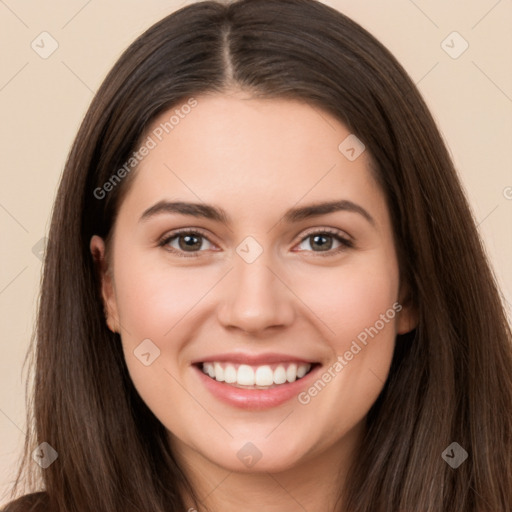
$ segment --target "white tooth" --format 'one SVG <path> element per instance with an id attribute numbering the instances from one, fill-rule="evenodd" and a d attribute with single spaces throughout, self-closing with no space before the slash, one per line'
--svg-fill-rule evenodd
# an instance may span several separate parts
<path id="1" fill-rule="evenodd" d="M 220 382 L 224 381 L 224 371 L 221 365 L 221 364 L 217 363 L 214 363 L 215 375 L 215 379 Z"/>
<path id="2" fill-rule="evenodd" d="M 286 377 L 287 381 L 291 383 L 295 381 L 297 376 L 297 365 L 293 363 L 288 366 L 288 367 L 286 371 Z"/>
<path id="3" fill-rule="evenodd" d="M 229 364 L 228 364 L 224 370 L 224 381 L 227 383 L 232 383 L 236 382 L 237 378 L 237 372 L 234 366 Z"/>
<path id="4" fill-rule="evenodd" d="M 273 372 L 270 366 L 267 365 L 258 367 L 255 373 L 255 384 L 258 386 L 269 386 L 273 384 Z"/>
<path id="5" fill-rule="evenodd" d="M 211 377 L 214 378 L 215 374 L 214 368 L 212 364 L 210 363 L 203 363 L 203 372 L 207 374 Z"/>
<path id="6" fill-rule="evenodd" d="M 311 365 L 309 364 L 301 364 L 303 365 L 299 365 L 297 371 L 297 378 L 302 378 L 308 372 L 311 367 Z"/>
<path id="7" fill-rule="evenodd" d="M 274 370 L 273 377 L 273 382 L 276 384 L 282 384 L 286 382 L 287 378 L 285 368 L 281 365 Z"/>
<path id="8" fill-rule="evenodd" d="M 245 385 L 250 386 L 254 385 L 255 381 L 254 376 L 254 372 L 251 366 L 243 364 L 239 366 L 237 374 L 237 383 L 241 385 Z"/>

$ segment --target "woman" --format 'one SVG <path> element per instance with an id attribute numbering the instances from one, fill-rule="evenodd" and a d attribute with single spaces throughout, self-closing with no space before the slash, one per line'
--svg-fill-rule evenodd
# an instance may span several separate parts
<path id="1" fill-rule="evenodd" d="M 413 83 L 389 52 L 362 28 L 333 9 L 312 0 L 242 0 L 227 5 L 205 1 L 183 8 L 150 28 L 120 58 L 96 95 L 74 142 L 61 183 L 51 224 L 37 328 L 33 413 L 35 432 L 26 442 L 25 464 L 18 475 L 36 485 L 40 470 L 44 490 L 15 501 L 4 510 L 99 511 L 265 510 L 366 511 L 504 511 L 512 509 L 512 369 L 511 334 L 496 285 L 459 182 L 437 128 Z"/>

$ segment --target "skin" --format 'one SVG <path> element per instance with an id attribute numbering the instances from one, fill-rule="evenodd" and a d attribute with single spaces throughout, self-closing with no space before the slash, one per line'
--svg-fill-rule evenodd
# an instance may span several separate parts
<path id="1" fill-rule="evenodd" d="M 415 325 L 415 314 L 406 304 L 406 287 L 401 285 L 389 214 L 383 194 L 372 175 L 367 150 L 351 162 L 337 148 L 351 132 L 332 115 L 302 102 L 281 99 L 261 100 L 239 91 L 198 97 L 198 105 L 142 160 L 120 208 L 107 254 L 103 239 L 93 236 L 90 249 L 102 271 L 102 290 L 109 328 L 120 333 L 128 370 L 141 397 L 168 430 L 171 444 L 203 502 L 214 510 L 261 511 L 334 510 L 337 492 L 362 440 L 365 416 L 382 389 L 388 374 L 397 333 L 409 332 Z M 306 406 L 294 398 L 279 406 L 261 410 L 244 410 L 219 401 L 204 387 L 191 363 L 206 355 L 233 352 L 257 354 L 272 352 L 291 354 L 331 367 L 364 329 L 371 326 L 398 301 L 403 307 Z M 221 206 L 232 219 L 232 224 L 168 212 L 140 221 L 142 213 L 161 200 L 199 202 Z M 356 211 L 338 211 L 290 223 L 282 221 L 286 209 L 339 198 L 352 201 L 371 214 L 373 224 Z M 160 239 L 180 228 L 200 228 L 207 238 L 199 238 L 198 256 L 181 257 L 158 245 Z M 333 237 L 326 240 L 333 245 L 328 256 L 307 234 L 330 227 L 353 241 L 354 246 L 335 252 L 342 245 Z M 149 367 L 142 364 L 132 351 L 148 337 L 160 350 L 160 355 Z M 235 250 L 246 236 L 252 236 L 264 251 L 253 263 L 247 263 Z M 236 454 L 250 440 L 263 455 L 251 469 L 245 466 Z M 170 116 L 166 113 L 156 120 L 148 132 Z M 179 251 L 179 237 L 168 243 Z"/>

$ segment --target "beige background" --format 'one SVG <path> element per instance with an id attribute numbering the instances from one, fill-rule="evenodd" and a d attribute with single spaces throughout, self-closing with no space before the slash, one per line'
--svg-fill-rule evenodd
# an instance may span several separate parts
<path id="1" fill-rule="evenodd" d="M 67 153 L 85 110 L 106 73 L 125 47 L 148 26 L 186 3 L 181 1 L 100 0 L 49 0 L 43 3 L 17 0 L 0 0 L 0 89 L 1 129 L 0 214 L 0 322 L 1 344 L 0 373 L 0 504 L 6 501 L 5 493 L 12 480 L 26 429 L 23 362 L 33 325 L 41 269 L 37 243 L 46 235 L 52 202 Z M 348 15 L 368 29 L 394 53 L 418 85 L 440 126 L 461 176 L 510 312 L 512 284 L 512 69 L 510 58 L 512 51 L 512 0 L 388 0 L 331 0 L 325 2 Z M 443 48 L 441 42 L 456 30 L 470 46 L 455 60 Z M 42 45 L 40 35 L 45 30 L 58 42 L 58 49 L 45 60 L 31 48 L 31 43 Z M 463 41 L 451 35 L 443 45 L 452 55 L 462 49 Z"/>

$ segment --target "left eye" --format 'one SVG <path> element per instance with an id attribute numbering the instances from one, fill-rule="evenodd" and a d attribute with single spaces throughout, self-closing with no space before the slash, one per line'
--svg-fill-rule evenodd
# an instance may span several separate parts
<path id="1" fill-rule="evenodd" d="M 298 247 L 302 250 L 312 250 L 312 252 L 326 252 L 333 253 L 348 247 L 352 247 L 351 241 L 337 233 L 333 233 L 326 231 L 320 231 L 318 232 L 310 233 L 302 240 Z M 309 244 L 310 249 L 302 247 L 305 244 Z M 339 245 L 333 248 L 333 244 L 337 243 Z"/>

